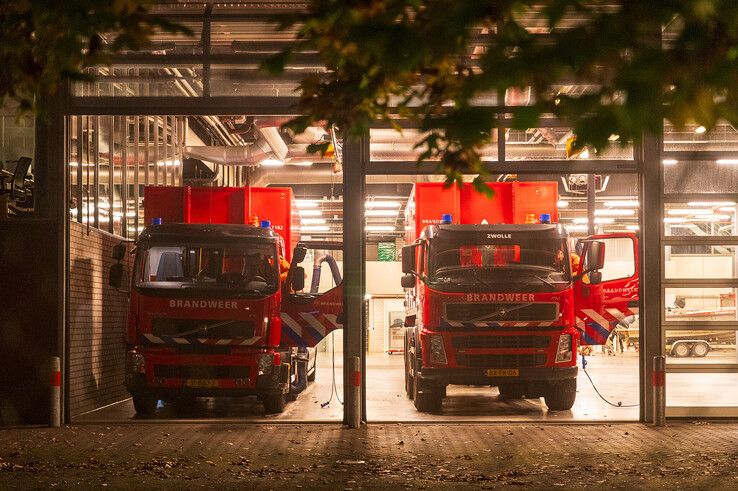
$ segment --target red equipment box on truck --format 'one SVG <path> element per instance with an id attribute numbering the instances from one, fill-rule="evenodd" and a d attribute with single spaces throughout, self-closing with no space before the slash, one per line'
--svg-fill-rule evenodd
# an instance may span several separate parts
<path id="1" fill-rule="evenodd" d="M 314 291 L 304 292 L 304 270 L 299 264 L 304 261 L 311 243 L 299 242 L 299 224 L 294 213 L 292 191 L 288 188 L 224 188 L 146 187 L 145 192 L 146 221 L 157 223 L 146 228 L 137 240 L 131 284 L 125 384 L 132 396 L 136 412 L 146 415 L 153 413 L 159 399 L 178 405 L 190 405 L 197 396 L 236 396 L 255 395 L 263 402 L 267 413 L 282 412 L 287 400 L 295 397 L 315 375 L 315 345 L 326 335 L 339 327 L 342 304 L 342 282 L 338 268 L 332 268 L 334 287 L 321 294 Z M 122 264 L 111 267 L 110 284 L 117 287 L 122 283 Z M 340 249 L 341 243 L 319 243 L 316 247 L 330 258 L 330 250 Z M 125 253 L 123 245 L 114 252 L 119 261 Z M 260 225 L 248 224 L 256 219 Z"/>
<path id="2" fill-rule="evenodd" d="M 405 385 L 407 394 L 421 411 L 439 411 L 448 384 L 494 385 L 506 399 L 543 397 L 550 410 L 569 410 L 575 401 L 577 372 L 576 353 L 582 338 L 600 345 L 616 325 L 637 302 L 637 246 L 634 235 L 624 234 L 592 237 L 582 240 L 582 256 L 578 262 L 570 254 L 567 230 L 557 223 L 558 184 L 554 182 L 503 182 L 490 184 L 495 196 L 491 199 L 474 191 L 471 186 L 444 188 L 442 184 L 420 183 L 415 185 L 406 209 L 409 245 L 402 250 L 403 286 L 406 290 Z M 632 275 L 603 282 L 605 243 L 617 239 L 627 239 L 633 249 Z M 533 214 L 544 223 L 530 223 Z"/>

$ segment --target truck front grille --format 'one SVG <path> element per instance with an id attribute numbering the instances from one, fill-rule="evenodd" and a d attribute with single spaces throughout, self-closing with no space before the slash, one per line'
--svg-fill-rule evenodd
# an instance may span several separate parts
<path id="1" fill-rule="evenodd" d="M 457 349 L 473 349 L 477 348 L 484 349 L 521 348 L 519 349 L 546 348 L 550 345 L 550 336 L 454 336 L 452 339 L 452 346 Z"/>
<path id="2" fill-rule="evenodd" d="M 558 303 L 445 303 L 445 319 L 449 321 L 474 322 L 549 322 L 556 321 L 558 316 Z"/>
<path id="3" fill-rule="evenodd" d="M 154 376 L 157 377 L 183 379 L 228 379 L 249 378 L 249 367 L 245 366 L 220 366 L 198 365 L 154 365 Z"/>
<path id="4" fill-rule="evenodd" d="M 253 337 L 254 333 L 254 322 L 242 320 L 204 319 L 188 319 L 154 318 L 152 325 L 152 334 L 156 336 L 219 339 L 248 338 Z"/>
<path id="5" fill-rule="evenodd" d="M 546 354 L 472 354 L 474 355 L 459 354 L 456 357 L 457 365 L 474 368 L 515 368 L 532 367 L 544 365 L 546 361 Z"/>

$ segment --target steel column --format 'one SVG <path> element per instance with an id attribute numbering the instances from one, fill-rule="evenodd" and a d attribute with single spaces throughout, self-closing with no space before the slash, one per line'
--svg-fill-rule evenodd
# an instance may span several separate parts
<path id="1" fill-rule="evenodd" d="M 640 197 L 640 293 L 640 327 L 640 419 L 644 422 L 653 423 L 653 370 L 652 361 L 655 356 L 663 355 L 663 335 L 661 321 L 661 314 L 663 310 L 660 281 L 662 275 L 661 250 L 662 246 L 661 242 L 663 206 L 662 200 L 663 186 L 663 167 L 661 163 L 661 138 L 654 135 L 645 135 L 639 156 L 641 168 Z"/>
<path id="2" fill-rule="evenodd" d="M 361 372 L 365 372 L 365 359 L 364 344 L 366 328 L 364 322 L 365 272 L 365 234 L 364 230 L 365 170 L 368 159 L 368 138 L 364 136 L 357 139 L 348 140 L 344 143 L 343 156 L 343 179 L 344 193 L 343 204 L 344 226 L 343 260 L 344 274 L 344 399 L 344 424 L 350 424 L 349 415 L 356 413 L 357 409 L 362 412 L 362 421 L 366 421 L 365 406 L 365 383 L 361 384 L 361 397 L 356 398 L 360 392 L 352 390 L 352 380 L 348 368 L 353 357 L 360 357 Z M 364 373 L 360 379 L 365 380 Z"/>

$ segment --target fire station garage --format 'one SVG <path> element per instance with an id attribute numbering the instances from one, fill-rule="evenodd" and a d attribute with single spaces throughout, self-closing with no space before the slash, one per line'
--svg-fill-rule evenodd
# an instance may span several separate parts
<path id="1" fill-rule="evenodd" d="M 161 11 L 196 32 L 194 37 L 158 35 L 149 50 L 119 55 L 112 66 L 91 68 L 97 80 L 71 84 L 68 98 L 50 102 L 50 121 L 17 121 L 11 108 L 2 114 L 2 183 L 0 233 L 3 271 L 20 280 L 2 296 L 4 356 L 16 369 L 2 375 L 14 390 L 0 408 L 2 424 L 48 421 L 50 359 L 59 357 L 63 420 L 76 423 L 163 420 L 254 421 L 344 421 L 357 412 L 362 421 L 651 421 L 653 414 L 653 357 L 666 354 L 667 417 L 737 416 L 737 317 L 738 257 L 736 246 L 738 131 L 726 123 L 709 132 L 697 126 L 645 136 L 637 146 L 615 143 L 605 152 L 569 150 L 573 133 L 565 121 L 545 118 L 525 131 L 511 129 L 504 119 L 507 107 L 532 103 L 519 93 L 492 94 L 478 103 L 500 108 L 492 144 L 484 152 L 490 193 L 480 194 L 465 175 L 463 185 L 446 187 L 435 162 L 417 162 L 420 132 L 405 120 L 376 124 L 361 138 L 346 140 L 340 127 L 315 125 L 298 134 L 282 126 L 296 115 L 294 89 L 305 74 L 325 72 L 315 53 L 300 53 L 281 77 L 267 76 L 257 68 L 264 58 L 281 50 L 294 33 L 275 30 L 274 7 L 237 3 L 204 5 L 190 2 L 160 6 Z M 587 85 L 560 86 L 561 94 L 587 94 Z M 325 154 L 310 152 L 308 146 L 323 144 Z"/>

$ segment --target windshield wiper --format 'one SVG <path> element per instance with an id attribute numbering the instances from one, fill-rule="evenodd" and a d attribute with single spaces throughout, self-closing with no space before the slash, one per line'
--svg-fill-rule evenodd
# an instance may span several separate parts
<path id="1" fill-rule="evenodd" d="M 532 276 L 537 279 L 546 284 L 552 287 L 553 287 L 557 286 L 552 282 L 544 278 L 534 274 Z"/>

